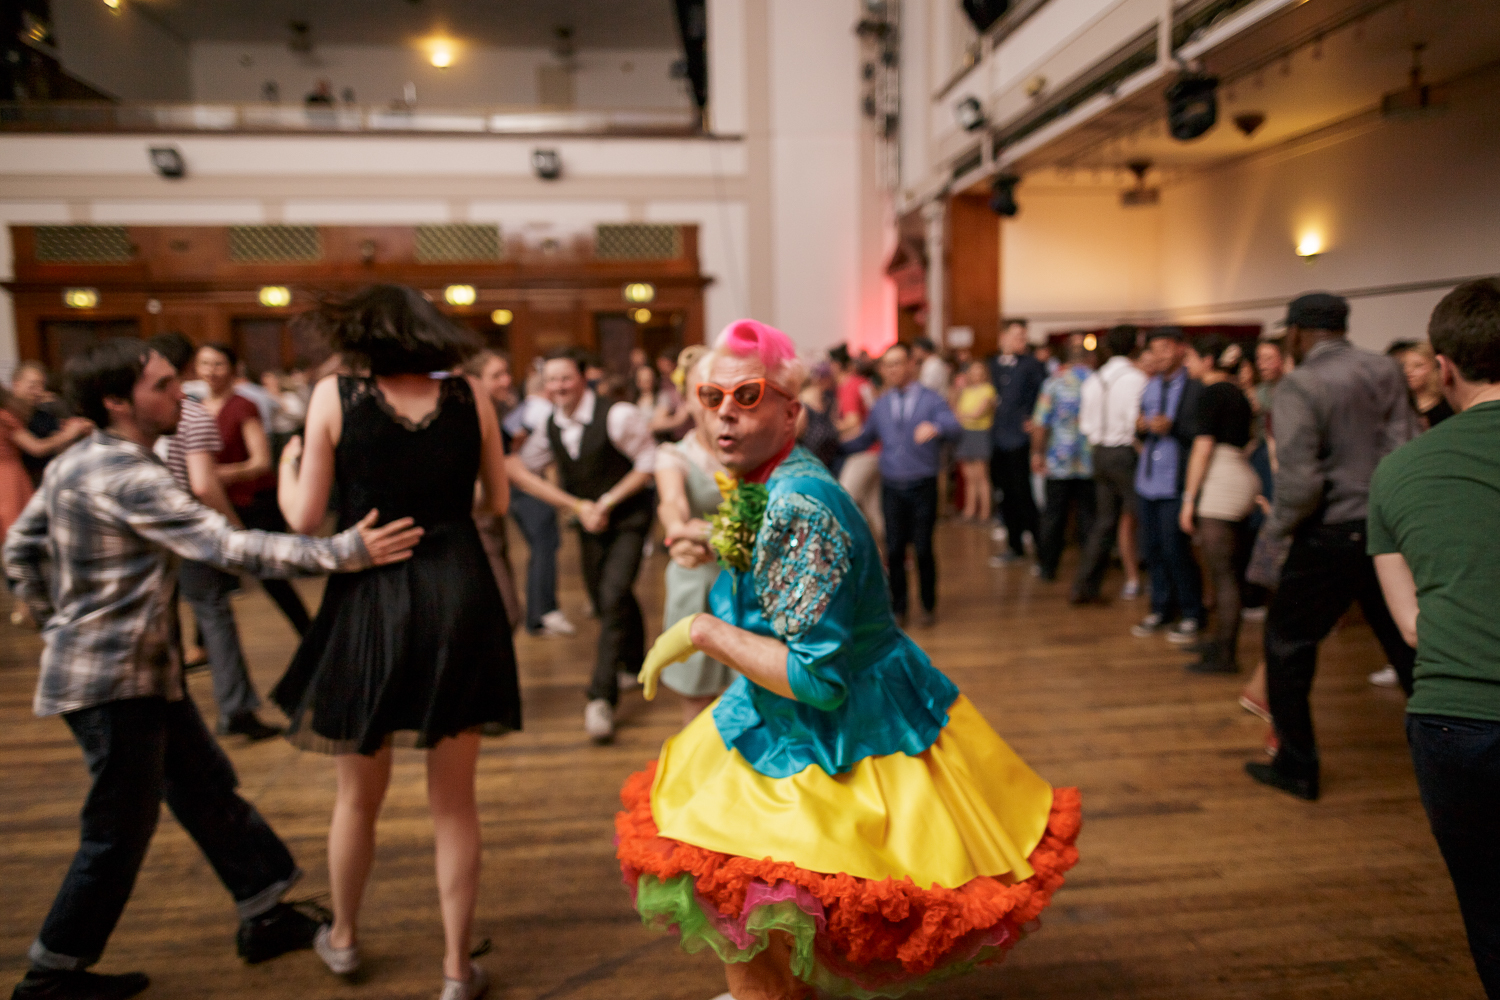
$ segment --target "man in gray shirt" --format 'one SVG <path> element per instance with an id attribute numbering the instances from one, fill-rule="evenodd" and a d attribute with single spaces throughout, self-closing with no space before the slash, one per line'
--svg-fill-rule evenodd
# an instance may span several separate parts
<path id="1" fill-rule="evenodd" d="M 1319 764 L 1309 703 L 1319 644 L 1356 599 L 1406 690 L 1410 692 L 1414 656 L 1387 609 L 1366 545 L 1366 522 L 1370 480 L 1381 459 L 1414 436 L 1417 429 L 1401 371 L 1389 358 L 1354 347 L 1346 340 L 1348 302 L 1329 293 L 1312 293 L 1292 301 L 1287 312 L 1285 339 L 1297 367 L 1280 381 L 1272 401 L 1272 425 L 1279 463 L 1269 530 L 1292 543 L 1265 626 L 1268 697 L 1280 746 L 1273 763 L 1247 762 L 1246 769 L 1253 779 L 1311 801 L 1319 795 Z"/>

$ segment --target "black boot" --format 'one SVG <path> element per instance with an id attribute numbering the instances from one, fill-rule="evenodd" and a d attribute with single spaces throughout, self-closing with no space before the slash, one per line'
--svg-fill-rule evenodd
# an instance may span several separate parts
<path id="1" fill-rule="evenodd" d="M 81 970 L 73 971 L 31 969 L 12 991 L 12 1000 L 124 1000 L 145 990 L 149 984 L 148 976 L 138 972 L 119 974 L 97 974 Z"/>
<path id="2" fill-rule="evenodd" d="M 1201 659 L 1185 664 L 1185 669 L 1190 672 L 1204 674 L 1231 674 L 1238 673 L 1239 669 L 1227 644 L 1218 638 L 1204 641 L 1200 647 Z"/>
<path id="3" fill-rule="evenodd" d="M 218 727 L 219 735 L 244 735 L 253 743 L 276 736 L 282 732 L 281 728 L 264 723 L 252 712 L 242 712 L 223 720 Z"/>
<path id="4" fill-rule="evenodd" d="M 1245 764 L 1246 773 L 1259 783 L 1278 789 L 1307 801 L 1316 801 L 1320 795 L 1319 780 L 1317 775 L 1299 777 L 1285 772 L 1277 768 L 1276 763 L 1264 763 L 1251 761 Z"/>
<path id="5" fill-rule="evenodd" d="M 289 952 L 312 948 L 317 929 L 324 923 L 332 922 L 332 914 L 322 907 L 304 902 L 295 904 L 279 903 L 269 911 L 257 917 L 241 921 L 236 937 L 237 953 L 248 964 L 257 964 Z M 303 909 L 312 910 L 313 914 L 304 913 Z"/>

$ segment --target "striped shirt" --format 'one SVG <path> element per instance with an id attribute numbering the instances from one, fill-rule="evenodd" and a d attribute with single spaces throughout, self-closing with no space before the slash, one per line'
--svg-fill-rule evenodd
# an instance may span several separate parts
<path id="1" fill-rule="evenodd" d="M 199 402 L 190 397 L 185 397 L 182 402 L 182 409 L 176 433 L 159 438 L 155 451 L 164 461 L 175 482 L 183 489 L 192 492 L 187 463 L 187 454 L 206 452 L 216 456 L 223 446 L 215 417 Z"/>
<path id="2" fill-rule="evenodd" d="M 66 713 L 116 700 L 155 696 L 177 701 L 184 696 L 174 595 L 179 557 L 261 577 L 362 570 L 371 564 L 356 527 L 327 539 L 232 529 L 224 517 L 204 506 L 176 484 L 163 463 L 150 450 L 108 433 L 97 431 L 50 463 L 41 485 L 9 532 L 3 551 L 4 569 L 42 626 L 44 646 L 34 708 L 37 715 Z"/>

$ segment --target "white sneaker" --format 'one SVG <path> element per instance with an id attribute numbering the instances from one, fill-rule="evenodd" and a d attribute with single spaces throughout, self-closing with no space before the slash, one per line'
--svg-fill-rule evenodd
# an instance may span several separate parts
<path id="1" fill-rule="evenodd" d="M 316 953 L 323 961 L 330 971 L 337 975 L 346 976 L 353 974 L 358 968 L 359 960 L 357 945 L 352 944 L 346 947 L 335 947 L 330 942 L 331 925 L 325 923 L 320 926 L 315 934 L 313 946 Z"/>
<path id="2" fill-rule="evenodd" d="M 1142 592 L 1142 588 L 1139 582 L 1127 582 L 1123 587 L 1120 595 L 1122 600 L 1133 600 L 1139 598 Z"/>
<path id="3" fill-rule="evenodd" d="M 1372 685 L 1389 688 L 1399 686 L 1399 677 L 1395 668 L 1388 664 L 1384 667 L 1369 674 L 1367 680 Z"/>
<path id="4" fill-rule="evenodd" d="M 1008 535 L 1007 529 L 1003 526 L 997 525 L 991 528 L 991 540 L 997 543 L 1003 543 L 1007 541 Z"/>
<path id="5" fill-rule="evenodd" d="M 614 732 L 614 709 L 606 699 L 593 699 L 587 703 L 584 714 L 585 731 L 591 740 L 597 744 L 607 743 L 612 739 Z"/>
<path id="6" fill-rule="evenodd" d="M 1262 606 L 1250 608 L 1243 608 L 1241 612 L 1241 620 L 1247 622 L 1264 622 L 1267 615 L 1267 607 L 1263 605 Z"/>
<path id="7" fill-rule="evenodd" d="M 576 635 L 577 630 L 573 623 L 559 610 L 553 610 L 541 616 L 540 620 L 543 635 L 568 637 Z"/>
<path id="8" fill-rule="evenodd" d="M 444 985 L 439 1000 L 475 1000 L 485 994 L 489 986 L 489 977 L 485 969 L 471 961 L 470 966 L 471 977 L 466 981 L 444 978 Z"/>

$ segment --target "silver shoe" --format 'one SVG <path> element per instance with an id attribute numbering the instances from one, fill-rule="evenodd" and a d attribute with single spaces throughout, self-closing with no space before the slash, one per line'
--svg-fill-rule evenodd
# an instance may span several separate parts
<path id="1" fill-rule="evenodd" d="M 325 923 L 320 926 L 315 935 L 313 945 L 315 951 L 332 973 L 346 977 L 356 972 L 359 966 L 359 955 L 356 943 L 343 948 L 333 946 L 330 941 L 331 925 Z"/>
<path id="2" fill-rule="evenodd" d="M 489 986 L 489 976 L 485 969 L 474 962 L 470 962 L 470 978 L 465 981 L 446 978 L 439 1000 L 475 1000 L 485 994 Z"/>

